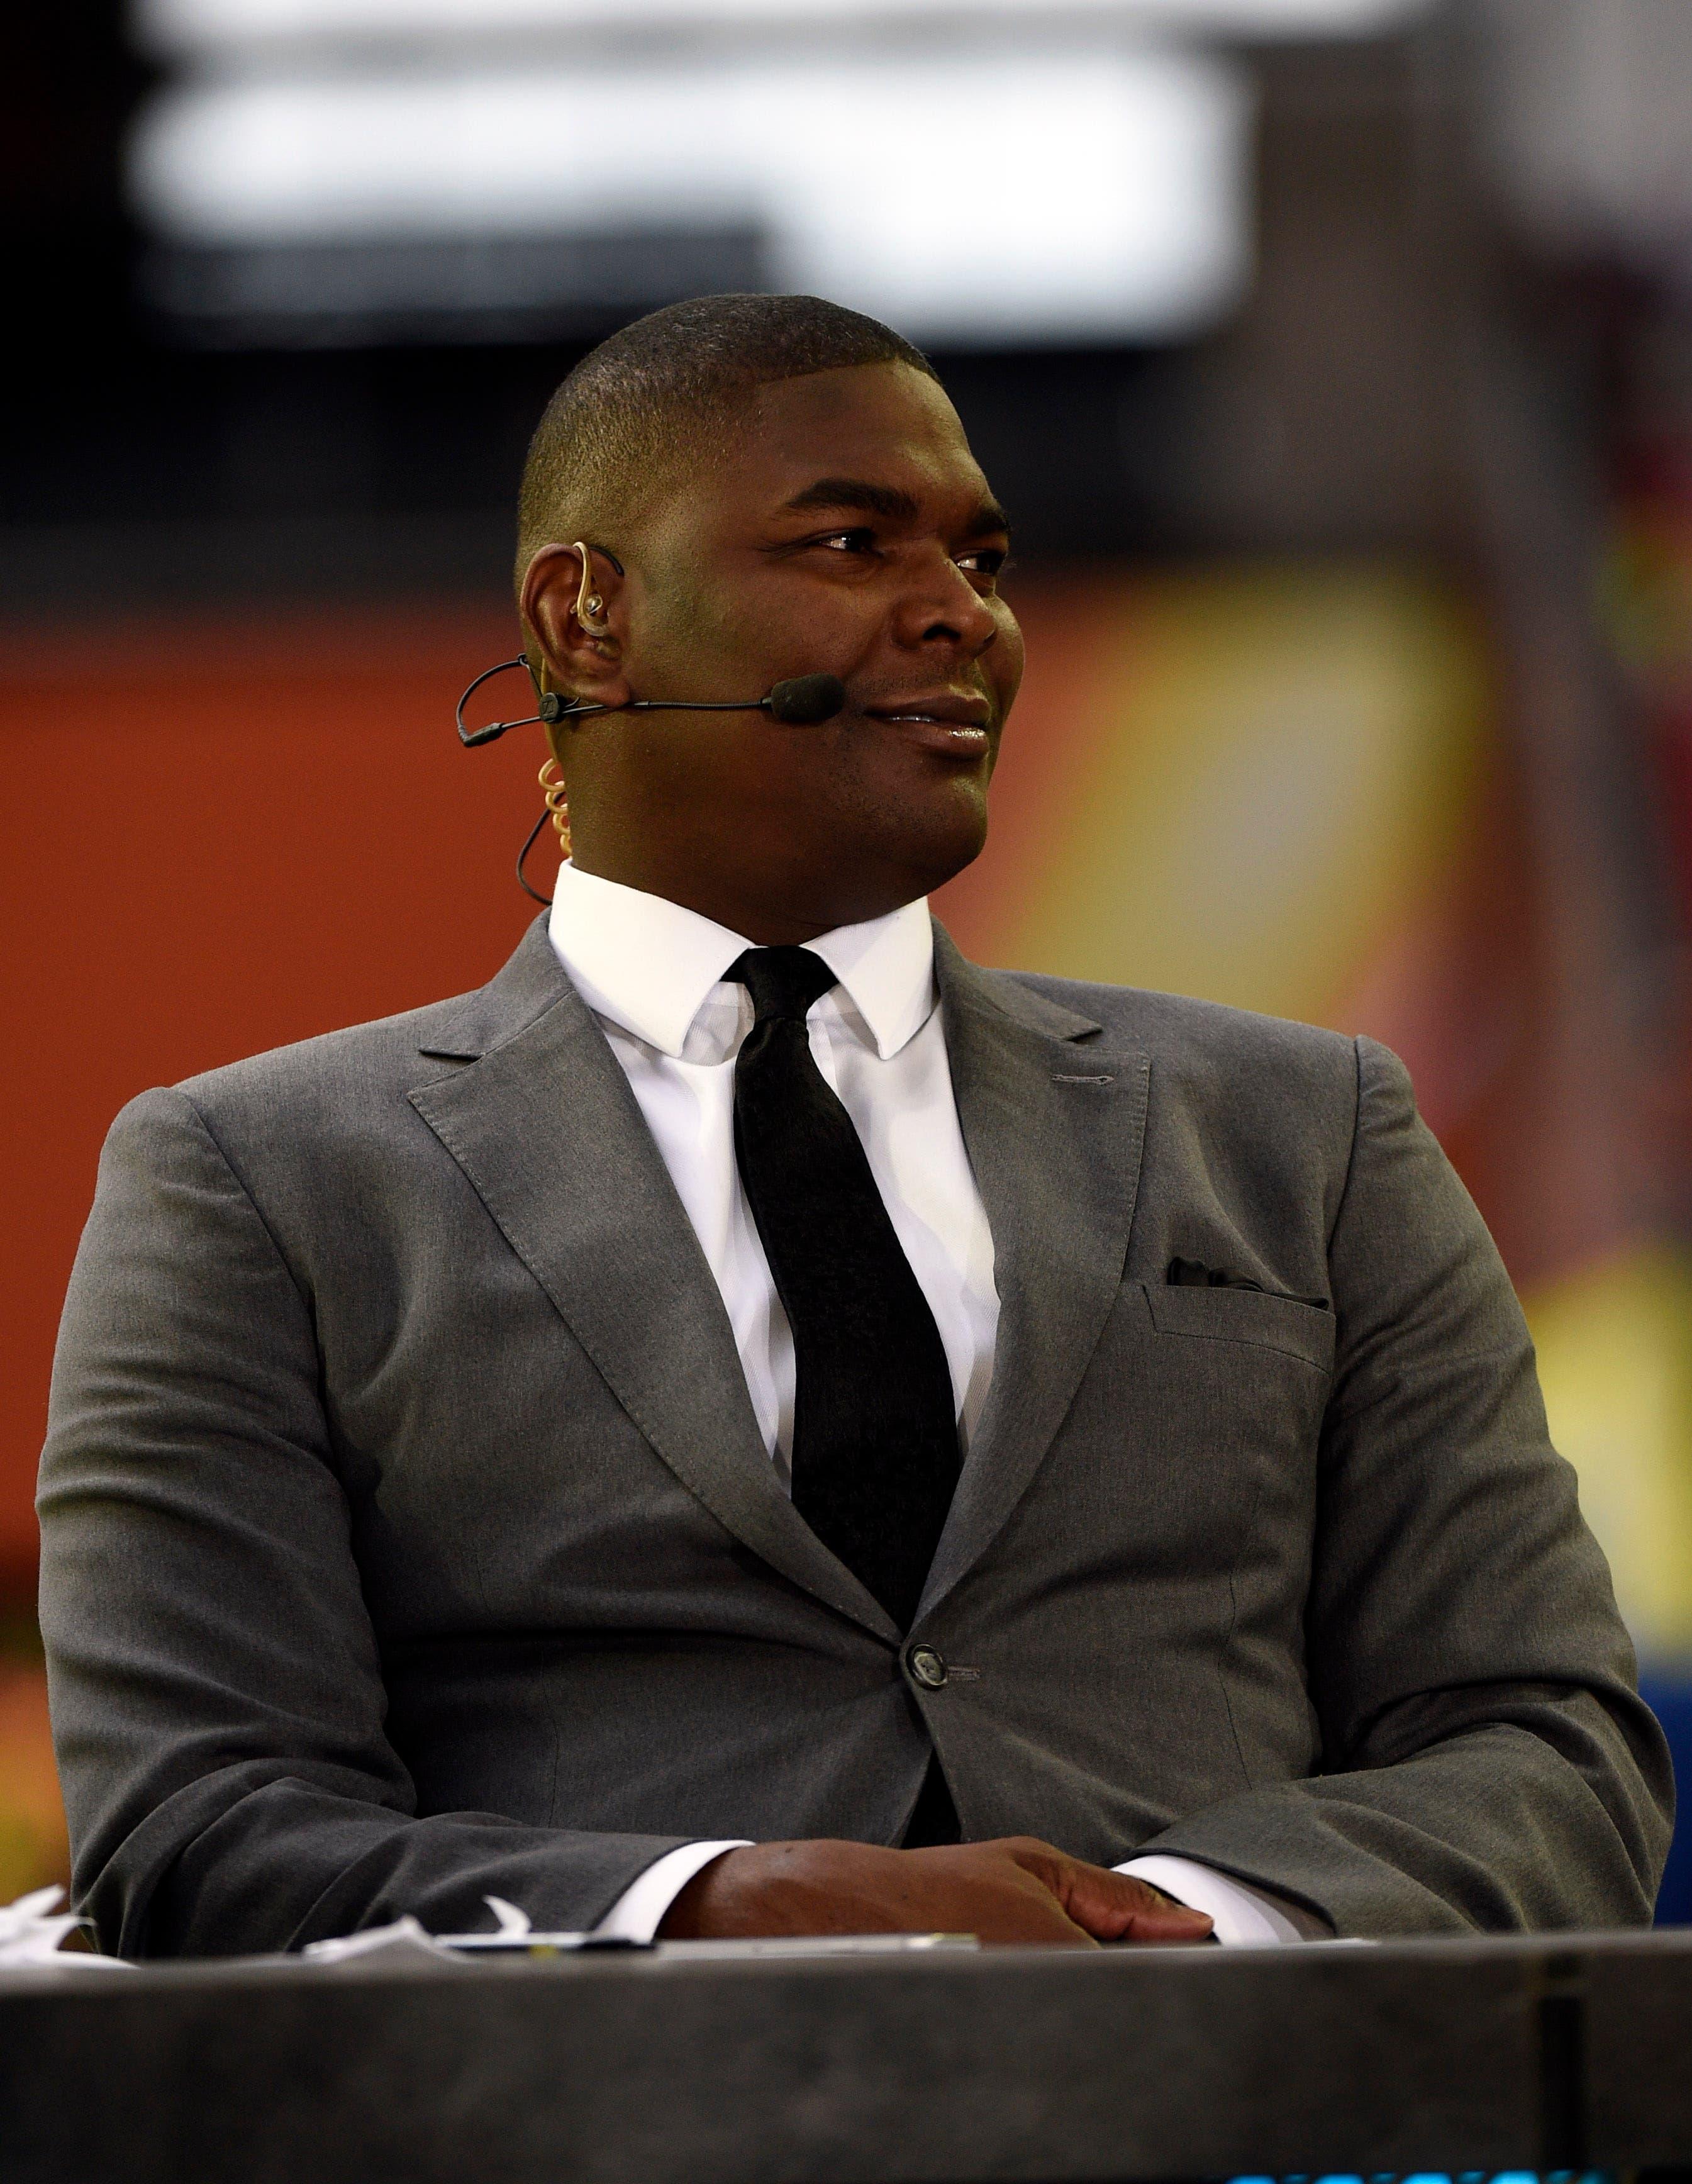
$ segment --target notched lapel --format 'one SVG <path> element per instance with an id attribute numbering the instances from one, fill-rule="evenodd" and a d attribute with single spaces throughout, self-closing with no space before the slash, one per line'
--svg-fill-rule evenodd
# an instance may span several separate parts
<path id="1" fill-rule="evenodd" d="M 778 1485 L 761 1439 L 721 1296 L 627 1082 L 596 1022 L 559 968 L 543 932 L 532 932 L 506 972 L 511 1006 L 501 1008 L 498 979 L 455 1019 L 450 1037 L 487 1042 L 477 1059 L 412 1091 L 409 1101 L 465 1174 L 512 1248 L 542 1286 L 629 1416 L 676 1474 L 730 1531 L 771 1565 L 835 1610 L 888 1640 L 899 1635 L 884 1610 L 804 1524 Z M 431 1053 L 465 1050 L 430 1044 Z"/>
<path id="2" fill-rule="evenodd" d="M 1150 1067 L 1142 1050 L 1105 1042 L 1098 1025 L 1027 989 L 977 970 L 937 931 L 937 963 L 951 1070 L 962 1130 L 993 1234 L 1000 1312 L 993 1380 L 919 1611 L 920 1621 L 978 1560 L 1026 1490 L 1070 1407 L 1118 1295 L 1139 1178 Z"/>

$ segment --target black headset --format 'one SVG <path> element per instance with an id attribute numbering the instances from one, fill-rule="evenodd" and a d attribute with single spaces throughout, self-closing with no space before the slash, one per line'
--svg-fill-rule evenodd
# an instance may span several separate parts
<path id="1" fill-rule="evenodd" d="M 785 725 L 819 725 L 834 717 L 844 708 L 847 690 L 840 678 L 827 673 L 814 673 L 779 681 L 763 698 L 749 701 L 631 700 L 618 707 L 587 700 L 566 700 L 555 692 L 537 692 L 537 714 L 492 723 L 475 731 L 466 727 L 463 716 L 466 701 L 482 683 L 498 673 L 521 667 L 534 674 L 526 655 L 520 655 L 482 671 L 467 686 L 458 702 L 455 722 L 463 747 L 472 749 L 493 742 L 513 727 L 615 711 L 697 710 L 767 710 Z"/>
<path id="2" fill-rule="evenodd" d="M 846 702 L 846 688 L 839 677 L 822 671 L 779 681 L 763 699 L 749 701 L 631 700 L 619 708 L 587 700 L 566 700 L 556 693 L 537 690 L 537 712 L 532 716 L 493 722 L 475 731 L 465 727 L 463 710 L 480 685 L 498 674 L 522 667 L 534 680 L 533 670 L 526 655 L 495 665 L 478 674 L 463 691 L 454 711 L 458 733 L 462 746 L 472 749 L 495 741 L 510 728 L 615 711 L 699 710 L 765 710 L 786 725 L 817 726 L 839 715 Z M 544 809 L 524 842 L 515 865 L 519 884 L 537 902 L 549 906 L 550 898 L 539 894 L 526 878 L 526 861 L 549 816 Z"/>

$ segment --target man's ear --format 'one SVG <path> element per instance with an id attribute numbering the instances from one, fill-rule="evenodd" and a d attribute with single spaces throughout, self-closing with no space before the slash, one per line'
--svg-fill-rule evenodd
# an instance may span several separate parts
<path id="1" fill-rule="evenodd" d="M 626 705 L 632 695 L 623 666 L 623 638 L 627 603 L 626 581 L 615 562 L 600 549 L 551 543 L 537 550 L 525 573 L 519 597 L 522 617 L 539 651 L 542 688 L 612 707 Z"/>

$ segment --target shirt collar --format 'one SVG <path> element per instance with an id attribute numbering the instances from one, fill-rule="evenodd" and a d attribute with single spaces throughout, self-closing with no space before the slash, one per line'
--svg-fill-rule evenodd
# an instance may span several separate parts
<path id="1" fill-rule="evenodd" d="M 667 900 L 611 882 L 565 863 L 559 870 L 548 922 L 550 944 L 589 1007 L 662 1052 L 679 1059 L 693 1022 L 731 965 L 751 943 L 714 922 Z M 925 1023 L 933 1006 L 932 933 L 925 900 L 919 900 L 876 919 L 834 929 L 807 944 L 828 964 L 865 1024 L 882 1060 L 899 1052 Z"/>

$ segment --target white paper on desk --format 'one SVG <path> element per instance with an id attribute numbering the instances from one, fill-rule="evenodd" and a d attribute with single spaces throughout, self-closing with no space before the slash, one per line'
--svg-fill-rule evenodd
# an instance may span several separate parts
<path id="1" fill-rule="evenodd" d="M 493 1909 L 499 1926 L 493 1935 L 432 1936 L 413 1915 L 404 1914 L 391 1924 L 307 1945 L 301 1954 L 315 1964 L 334 1965 L 351 1961 L 402 1962 L 408 1958 L 460 1964 L 465 1950 L 555 1951 L 592 1944 L 590 1935 L 533 1935 L 526 1916 L 499 1897 L 484 1898 Z"/>
<path id="2" fill-rule="evenodd" d="M 655 1952 L 660 1960 L 702 1961 L 743 1958 L 800 1958 L 810 1957 L 882 1956 L 930 1951 L 977 1951 L 982 1946 L 976 1935 L 936 1932 L 926 1934 L 882 1933 L 807 1936 L 745 1937 L 658 1942 Z"/>
<path id="3" fill-rule="evenodd" d="M 494 1933 L 431 1936 L 409 1914 L 387 1925 L 307 1945 L 303 1955 L 315 1964 L 332 1965 L 350 1961 L 402 1961 L 408 1957 L 463 1963 L 470 1955 L 484 1953 L 550 1954 L 593 1952 L 607 1946 L 591 1932 L 534 1932 L 526 1913 L 498 1896 L 483 1897 L 497 1921 Z M 877 1934 L 863 1936 L 799 1936 L 638 1944 L 619 1942 L 610 1947 L 671 1960 L 883 1954 L 937 1949 L 976 1949 L 981 1946 L 974 1935 L 927 1934 Z"/>
<path id="4" fill-rule="evenodd" d="M 534 1953 L 590 1952 L 609 1947 L 670 1959 L 801 1957 L 891 1953 L 938 1949 L 977 1949 L 981 1944 L 974 1935 L 921 1934 L 763 1937 L 637 1943 L 626 1941 L 607 1942 L 591 1932 L 534 1933 L 527 1914 L 504 1899 L 491 1895 L 483 1897 L 498 1923 L 495 1934 L 442 1936 L 437 1938 L 442 1946 L 460 1953 L 528 1951 Z"/>
<path id="5" fill-rule="evenodd" d="M 92 1954 L 63 1953 L 62 1945 L 66 1937 L 84 1923 L 76 1915 L 55 1912 L 65 1895 L 62 1886 L 51 1886 L 27 1894 L 0 1909 L 0 1968 L 39 1965 L 131 1969 L 124 1960 Z"/>
<path id="6" fill-rule="evenodd" d="M 403 1959 L 408 1957 L 422 1957 L 437 1963 L 454 1961 L 452 1953 L 437 1942 L 414 1917 L 408 1914 L 384 1926 L 363 1930 L 349 1936 L 308 1943 L 301 1953 L 315 1964 L 332 1965 L 355 1959 Z"/>
<path id="7" fill-rule="evenodd" d="M 457 1953 L 526 1953 L 538 1954 L 567 1953 L 608 1948 L 615 1950 L 650 1949 L 653 1944 L 603 1940 L 588 1931 L 535 1932 L 527 1914 L 502 1897 L 489 1894 L 482 1898 L 493 1913 L 498 1925 L 494 1933 L 442 1935 L 437 1937 L 441 1946 Z"/>

